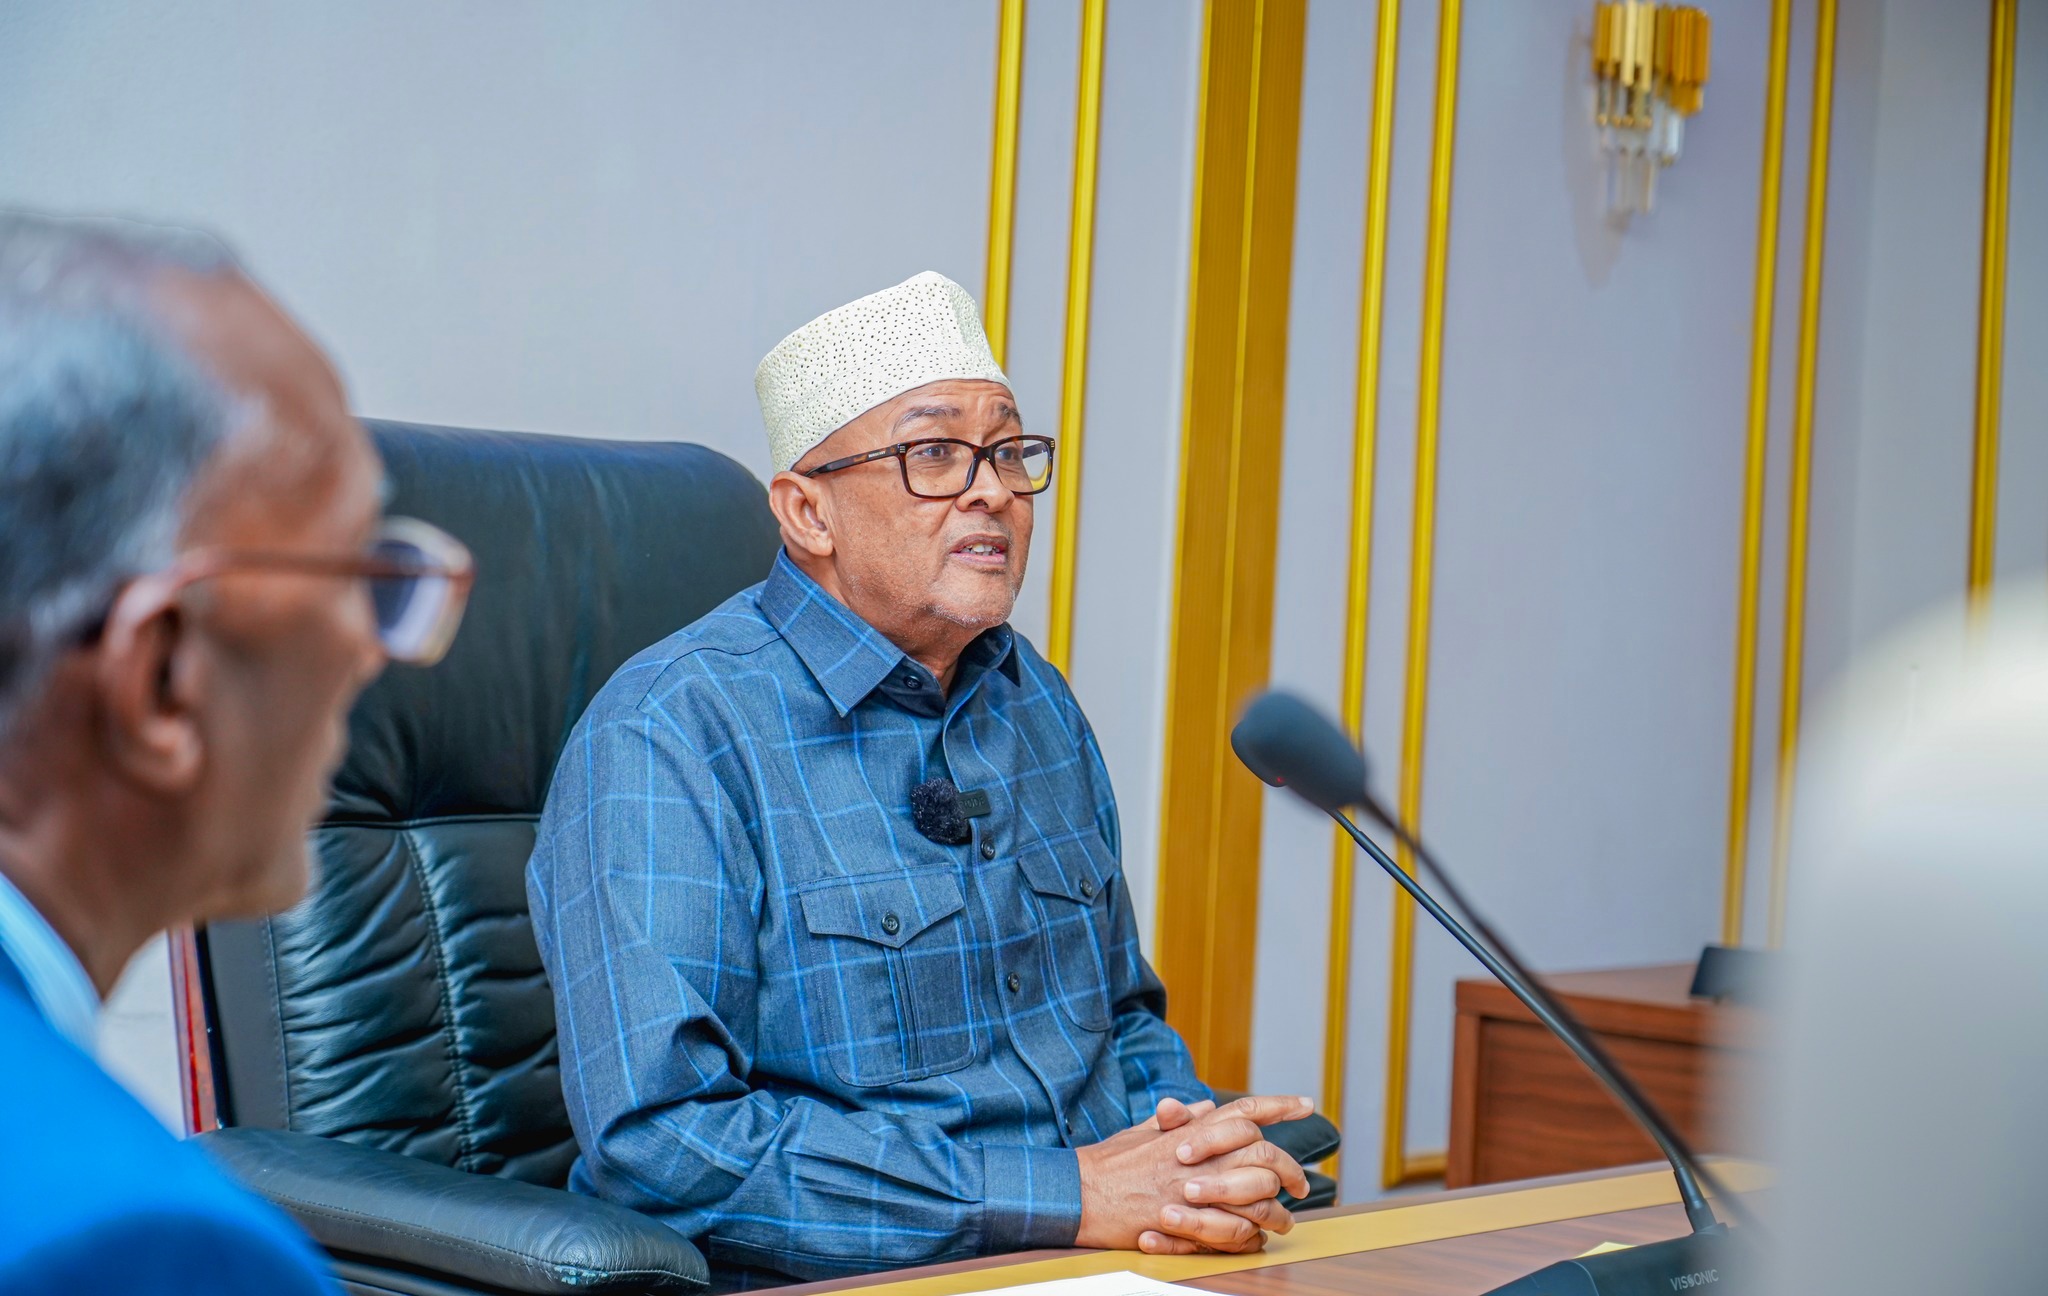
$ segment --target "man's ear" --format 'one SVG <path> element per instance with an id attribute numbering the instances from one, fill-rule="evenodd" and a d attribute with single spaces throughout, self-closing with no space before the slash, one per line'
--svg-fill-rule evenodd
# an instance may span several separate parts
<path id="1" fill-rule="evenodd" d="M 203 737 L 197 702 L 203 691 L 204 666 L 192 640 L 191 624 L 172 591 L 145 579 L 130 585 L 115 602 L 97 646 L 95 677 L 98 686 L 101 736 L 113 766 L 135 782 L 159 794 L 181 794 L 197 783 L 203 764 Z"/>
<path id="2" fill-rule="evenodd" d="M 778 521 L 784 543 L 793 550 L 821 559 L 831 556 L 835 547 L 829 524 L 825 517 L 824 500 L 825 491 L 815 480 L 787 471 L 776 474 L 769 484 L 769 500 L 771 509 Z"/>

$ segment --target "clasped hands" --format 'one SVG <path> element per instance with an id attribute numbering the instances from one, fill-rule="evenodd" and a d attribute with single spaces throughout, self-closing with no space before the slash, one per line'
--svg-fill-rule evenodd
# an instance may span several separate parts
<path id="1" fill-rule="evenodd" d="M 1246 1096 L 1223 1105 L 1162 1100 L 1151 1120 L 1079 1151 L 1083 1211 L 1076 1246 L 1111 1249 L 1133 1249 L 1153 1254 L 1189 1254 L 1197 1251 L 1252 1252 L 1262 1249 L 1268 1232 L 1288 1233 L 1293 1218 L 1276 1198 L 1283 1189 L 1300 1199 L 1309 1190 L 1303 1168 L 1287 1153 L 1265 1139 L 1264 1126 L 1310 1116 L 1315 1106 L 1308 1098 Z"/>

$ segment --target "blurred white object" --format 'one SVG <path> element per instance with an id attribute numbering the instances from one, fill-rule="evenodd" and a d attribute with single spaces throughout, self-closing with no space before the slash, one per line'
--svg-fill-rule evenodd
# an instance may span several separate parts
<path id="1" fill-rule="evenodd" d="M 161 934 L 149 941 L 133 958 L 99 1013 L 96 1054 L 101 1064 L 175 1134 L 183 1135 L 184 1130 L 175 1028 L 173 1019 L 170 959 L 166 938 Z"/>
<path id="2" fill-rule="evenodd" d="M 1916 627 L 1858 665 L 1815 729 L 1795 845 L 1778 1091 L 1768 1097 L 1784 1174 L 1772 1229 L 1783 1255 L 1777 1290 L 1885 1296 L 2045 1290 L 2042 1221 L 2048 1218 L 2048 602 L 2002 598 L 1974 634 L 1959 610 Z"/>

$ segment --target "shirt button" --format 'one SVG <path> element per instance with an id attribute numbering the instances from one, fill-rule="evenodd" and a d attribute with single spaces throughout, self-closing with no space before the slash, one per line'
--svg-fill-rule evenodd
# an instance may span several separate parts
<path id="1" fill-rule="evenodd" d="M 1080 884 L 1080 892 L 1084 899 L 1092 899 L 1095 894 L 1095 885 L 1090 881 L 1084 879 Z"/>
<path id="2" fill-rule="evenodd" d="M 983 841 L 980 846 L 980 854 L 984 860 L 995 860 L 997 852 L 995 845 L 991 842 L 987 841 Z"/>
<path id="3" fill-rule="evenodd" d="M 1021 990 L 1022 980 L 1018 974 L 1013 973 L 1008 976 L 1006 983 L 1007 987 L 1012 993 L 1016 993 Z"/>
<path id="4" fill-rule="evenodd" d="M 917 676 L 909 674 L 904 674 L 899 679 L 900 684 L 904 687 L 915 689 L 921 687 L 921 681 Z"/>
<path id="5" fill-rule="evenodd" d="M 887 934 L 893 936 L 899 932 L 901 925 L 898 915 L 893 912 L 889 912 L 884 915 L 882 922 L 883 931 Z"/>

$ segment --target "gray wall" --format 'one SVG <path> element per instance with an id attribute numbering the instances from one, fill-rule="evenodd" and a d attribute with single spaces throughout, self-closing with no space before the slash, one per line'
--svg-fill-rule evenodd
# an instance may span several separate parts
<path id="1" fill-rule="evenodd" d="M 1621 230 L 1605 214 L 1584 69 L 1586 10 L 1504 2 L 1467 5 L 1445 322 L 1434 615 L 1423 792 L 1424 824 L 1482 901 L 1548 968 L 1672 960 L 1693 956 L 1717 927 L 1730 673 L 1762 62 L 1739 52 L 1762 41 L 1763 5 L 1717 11 L 1715 82 L 1680 163 L 1662 179 L 1657 212 Z M 1341 611 L 1328 596 L 1340 577 L 1348 511 L 1342 474 L 1317 465 L 1348 463 L 1372 21 L 1349 6 L 1316 5 L 1307 92 L 1311 113 L 1304 165 L 1289 433 L 1289 483 L 1275 677 L 1334 699 Z M 1429 13 L 1406 16 L 1399 81 L 1366 730 L 1381 789 L 1399 784 L 1422 248 L 1437 32 Z M 1368 868 L 1360 880 L 1347 1104 L 1346 1196 L 1376 1188 L 1388 987 L 1386 882 Z M 1442 1148 L 1447 1122 L 1451 981 L 1478 968 L 1425 923 L 1417 941 L 1408 1125 L 1411 1152 Z M 1313 1087 L 1317 1052 L 1287 1046 L 1320 1030 L 1323 995 L 1283 989 L 1284 915 L 1269 913 L 1260 1005 L 1260 1083 Z M 1278 893 L 1284 865 L 1326 886 L 1329 831 L 1275 796 L 1266 840 L 1268 884 Z M 1307 913 L 1320 892 L 1305 886 L 1291 907 Z"/>
<path id="2" fill-rule="evenodd" d="M 1863 559 L 1852 578 L 1851 627 L 1855 643 L 1867 642 L 1926 604 L 1960 589 L 1967 556 L 1982 183 L 1988 5 L 1934 6 L 1893 3 L 1883 6 L 1868 259 L 1869 306 L 1862 320 L 1863 388 L 1857 463 L 1856 551 Z"/>
<path id="3" fill-rule="evenodd" d="M 983 293 L 996 6 L 929 0 L 847 4 L 629 0 L 600 6 L 466 0 L 303 5 L 276 0 L 195 0 L 98 6 L 16 0 L 0 7 L 0 204 L 127 213 L 212 227 L 234 241 L 260 276 L 334 353 L 365 415 L 582 435 L 700 440 L 765 475 L 767 464 L 751 383 L 754 364 L 782 335 L 827 308 L 932 267 Z M 1194 5 L 1114 5 L 1107 37 L 1086 462 L 1073 672 L 1123 799 L 1127 872 L 1145 927 L 1153 914 L 1166 630 L 1179 451 L 1182 330 L 1200 20 Z M 1058 432 L 1080 5 L 1077 0 L 1035 0 L 1027 28 L 1009 367 L 1030 425 Z M 166 997 L 151 954 L 120 1000 L 119 1050 L 137 1076 L 163 1071 L 163 1041 L 138 1045 L 153 1003 L 160 1038 Z M 1056 498 L 1040 508 L 1039 539 L 1016 623 L 1042 643 L 1052 542 L 1061 522 Z"/>
<path id="4" fill-rule="evenodd" d="M 754 363 L 781 335 L 825 308 L 932 267 L 980 291 L 986 216 L 993 8 L 931 0 L 890 4 L 883 22 L 850 6 L 796 3 L 567 5 L 542 3 L 209 3 L 92 5 L 16 0 L 0 19 L 0 192 L 9 202 L 142 213 L 220 228 L 341 359 L 361 409 L 379 416 L 591 435 L 700 440 L 766 470 L 751 382 Z"/>
<path id="5" fill-rule="evenodd" d="M 2048 5 L 2032 0 L 2020 7 L 2015 93 L 2006 310 L 2006 361 L 2003 394 L 2004 433 L 2001 466 L 1998 567 L 2000 579 L 2035 580 L 2048 568 L 2048 232 L 2048 71 Z"/>
<path id="6" fill-rule="evenodd" d="M 599 436 L 701 440 L 767 473 L 751 380 L 754 364 L 783 334 L 823 310 L 931 267 L 983 291 L 996 10 L 947 0 L 896 0 L 866 7 L 812 3 L 370 3 L 312 6 L 254 0 L 88 6 L 19 0 L 0 11 L 0 203 L 145 215 L 218 228 L 339 359 L 360 411 L 382 417 Z M 1079 586 L 1075 674 L 1124 795 L 1134 888 L 1149 915 L 1179 413 L 1180 328 L 1199 22 L 1193 8 L 1117 6 L 1108 37 L 1089 419 L 1093 425 L 1084 533 L 1105 562 L 1088 564 Z M 1032 426 L 1058 430 L 1079 0 L 1038 0 L 1028 24 L 1009 367 Z M 1018 625 L 1042 642 L 1057 501 L 1046 507 Z"/>
<path id="7" fill-rule="evenodd" d="M 1435 597 L 1423 789 L 1423 825 L 1486 908 L 1543 968 L 1686 960 L 1719 935 L 1756 222 L 1769 13 L 1767 0 L 1717 5 L 1713 79 L 1653 213 L 1620 230 L 1603 215 L 1586 69 L 1589 6 L 1470 0 L 1465 19 L 1445 329 Z M 1962 590 L 1975 355 L 1986 23 L 1978 5 L 1895 0 L 1842 7 L 1816 407 L 1806 666 L 1808 708 L 1856 651 L 1902 617 Z M 1372 74 L 1373 6 L 1312 4 L 1297 242 L 1275 679 L 1333 705 L 1338 694 L 1365 160 Z M 1438 30 L 1433 11 L 1405 6 L 1397 96 L 1365 732 L 1378 786 L 1391 795 L 1400 773 L 1423 233 Z M 1765 937 L 1783 620 L 1786 520 L 1813 70 L 1813 6 L 1796 5 L 1789 77 L 1761 599 L 1747 938 Z M 2048 6 L 2024 4 L 2015 145 L 2000 572 L 2038 571 L 2048 557 L 2048 453 L 2041 358 L 2048 308 L 2039 214 L 2048 195 L 2048 153 L 2033 130 L 2048 74 Z M 1267 804 L 1254 1077 L 1259 1088 L 1318 1088 L 1330 842 L 1327 826 L 1276 792 Z M 1347 1059 L 1345 1197 L 1377 1193 L 1385 1070 L 1390 885 L 1360 861 Z M 1418 931 L 1406 1139 L 1411 1155 L 1445 1145 L 1453 980 L 1480 970 L 1424 920 Z"/>

